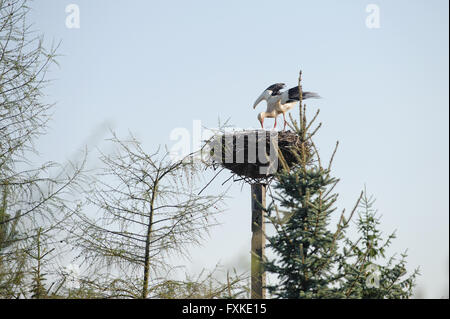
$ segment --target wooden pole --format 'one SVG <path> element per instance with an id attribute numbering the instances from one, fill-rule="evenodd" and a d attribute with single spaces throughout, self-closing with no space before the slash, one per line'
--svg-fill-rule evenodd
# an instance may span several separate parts
<path id="1" fill-rule="evenodd" d="M 264 255 L 265 243 L 265 237 L 264 210 L 262 209 L 266 207 L 266 186 L 262 184 L 252 184 L 251 187 L 252 222 L 251 261 L 251 299 L 265 299 L 265 289 L 263 288 L 266 284 L 266 280 L 261 263 Z"/>

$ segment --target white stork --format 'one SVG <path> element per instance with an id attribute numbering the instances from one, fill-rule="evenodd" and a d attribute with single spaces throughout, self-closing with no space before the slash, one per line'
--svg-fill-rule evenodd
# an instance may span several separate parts
<path id="1" fill-rule="evenodd" d="M 265 100 L 267 103 L 267 108 L 265 112 L 259 113 L 257 118 L 261 124 L 261 127 L 264 128 L 263 124 L 265 118 L 275 118 L 274 128 L 276 128 L 277 122 L 277 116 L 283 113 L 284 125 L 284 131 L 286 127 L 286 122 L 285 113 L 294 107 L 294 106 L 299 99 L 299 90 L 298 86 L 292 88 L 283 92 L 279 92 L 287 86 L 283 83 L 277 83 L 270 86 L 265 90 L 263 92 L 254 103 L 253 108 L 255 109 L 257 105 L 261 102 Z M 302 100 L 313 98 L 320 98 L 319 94 L 312 92 L 302 92 Z"/>

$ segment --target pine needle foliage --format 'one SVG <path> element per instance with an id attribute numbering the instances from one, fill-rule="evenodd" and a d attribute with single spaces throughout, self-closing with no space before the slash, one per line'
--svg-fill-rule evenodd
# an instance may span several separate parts
<path id="1" fill-rule="evenodd" d="M 411 275 L 407 276 L 406 261 L 407 254 L 406 251 L 398 256 L 395 255 L 390 257 L 384 266 L 382 262 L 386 260 L 386 252 L 395 237 L 396 239 L 395 231 L 385 238 L 379 228 L 380 222 L 377 211 L 373 208 L 375 201 L 365 190 L 359 206 L 358 217 L 356 223 L 359 236 L 355 242 L 346 237 L 345 241 L 345 248 L 343 252 L 345 258 L 342 258 L 340 266 L 345 275 L 342 288 L 347 298 L 382 299 L 401 299 L 410 298 L 413 294 L 413 289 L 415 286 L 415 280 L 419 274 L 419 269 L 415 269 Z"/>
<path id="2" fill-rule="evenodd" d="M 386 266 L 381 266 L 385 251 L 395 237 L 393 233 L 384 243 L 378 226 L 379 222 L 371 208 L 372 203 L 365 192 L 361 192 L 356 204 L 348 216 L 342 211 L 339 221 L 334 230 L 330 225 L 331 216 L 336 210 L 336 202 L 338 194 L 332 192 L 339 180 L 331 175 L 331 168 L 338 142 L 327 166 L 323 165 L 313 138 L 321 126 L 312 127 L 320 111 L 308 122 L 306 116 L 306 107 L 300 99 L 300 117 L 298 122 L 291 117 L 290 126 L 300 138 L 300 145 L 296 147 L 297 164 L 291 167 L 284 165 L 284 169 L 276 175 L 276 181 L 271 194 L 272 202 L 267 209 L 266 217 L 274 226 L 276 234 L 268 237 L 268 248 L 275 254 L 275 258 L 265 260 L 264 267 L 267 272 L 276 275 L 278 282 L 266 287 L 270 295 L 275 298 L 306 299 L 329 298 L 407 298 L 411 296 L 415 278 L 418 273 L 417 269 L 410 277 L 402 279 L 406 274 L 406 253 L 396 264 L 394 258 L 388 259 Z M 358 210 L 359 216 L 357 223 L 358 239 L 354 242 L 347 238 L 346 234 L 350 221 Z M 300 72 L 298 91 L 302 92 Z M 373 264 L 378 258 L 380 263 Z M 358 208 L 365 208 L 359 213 Z"/>

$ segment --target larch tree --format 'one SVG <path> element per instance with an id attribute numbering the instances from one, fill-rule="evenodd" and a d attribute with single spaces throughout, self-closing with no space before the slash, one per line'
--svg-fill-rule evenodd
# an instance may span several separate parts
<path id="1" fill-rule="evenodd" d="M 32 282 L 32 266 L 27 252 L 34 250 L 40 230 L 48 234 L 53 230 L 55 234 L 72 209 L 65 196 L 80 176 L 82 165 L 71 167 L 69 172 L 65 167 L 52 162 L 38 164 L 34 162 L 39 161 L 35 143 L 39 136 L 45 134 L 53 105 L 44 101 L 44 90 L 48 83 L 47 72 L 55 61 L 56 47 L 52 46 L 47 50 L 42 37 L 31 29 L 27 19 L 30 9 L 27 0 L 0 0 L 0 192 L 1 196 L 0 209 L 0 297 L 8 297 L 28 296 L 29 290 L 22 288 Z"/>
<path id="2" fill-rule="evenodd" d="M 148 298 L 152 296 L 154 291 L 167 277 L 160 275 L 169 273 L 172 268 L 166 258 L 176 255 L 186 256 L 189 245 L 198 244 L 207 232 L 209 227 L 215 223 L 215 214 L 221 211 L 223 195 L 197 195 L 198 191 L 196 187 L 197 173 L 197 164 L 189 158 L 175 161 L 170 160 L 168 152 L 157 151 L 152 154 L 145 152 L 140 143 L 133 138 L 126 141 L 118 139 L 115 135 L 111 140 L 116 150 L 111 154 L 101 156 L 103 168 L 96 178 L 95 187 L 87 195 L 88 202 L 99 210 L 100 218 L 90 217 L 86 214 L 80 215 L 74 231 L 76 247 L 81 250 L 80 258 L 88 265 L 92 265 L 98 273 L 103 269 L 109 269 L 103 273 L 103 279 L 92 280 L 88 275 L 82 283 L 107 297 Z"/>

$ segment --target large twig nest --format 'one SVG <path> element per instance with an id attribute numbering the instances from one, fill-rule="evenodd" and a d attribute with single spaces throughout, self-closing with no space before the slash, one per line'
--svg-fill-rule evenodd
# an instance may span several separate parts
<path id="1" fill-rule="evenodd" d="M 275 131 L 255 130 L 227 133 L 218 135 L 209 142 L 214 168 L 221 167 L 229 170 L 237 177 L 251 183 L 257 182 L 262 183 L 268 182 L 271 177 L 283 168 L 283 163 L 289 167 L 291 167 L 298 162 L 298 158 L 295 154 L 301 155 L 301 142 L 299 136 L 295 133 L 291 131 Z M 309 145 L 303 145 L 307 150 L 309 153 Z"/>

